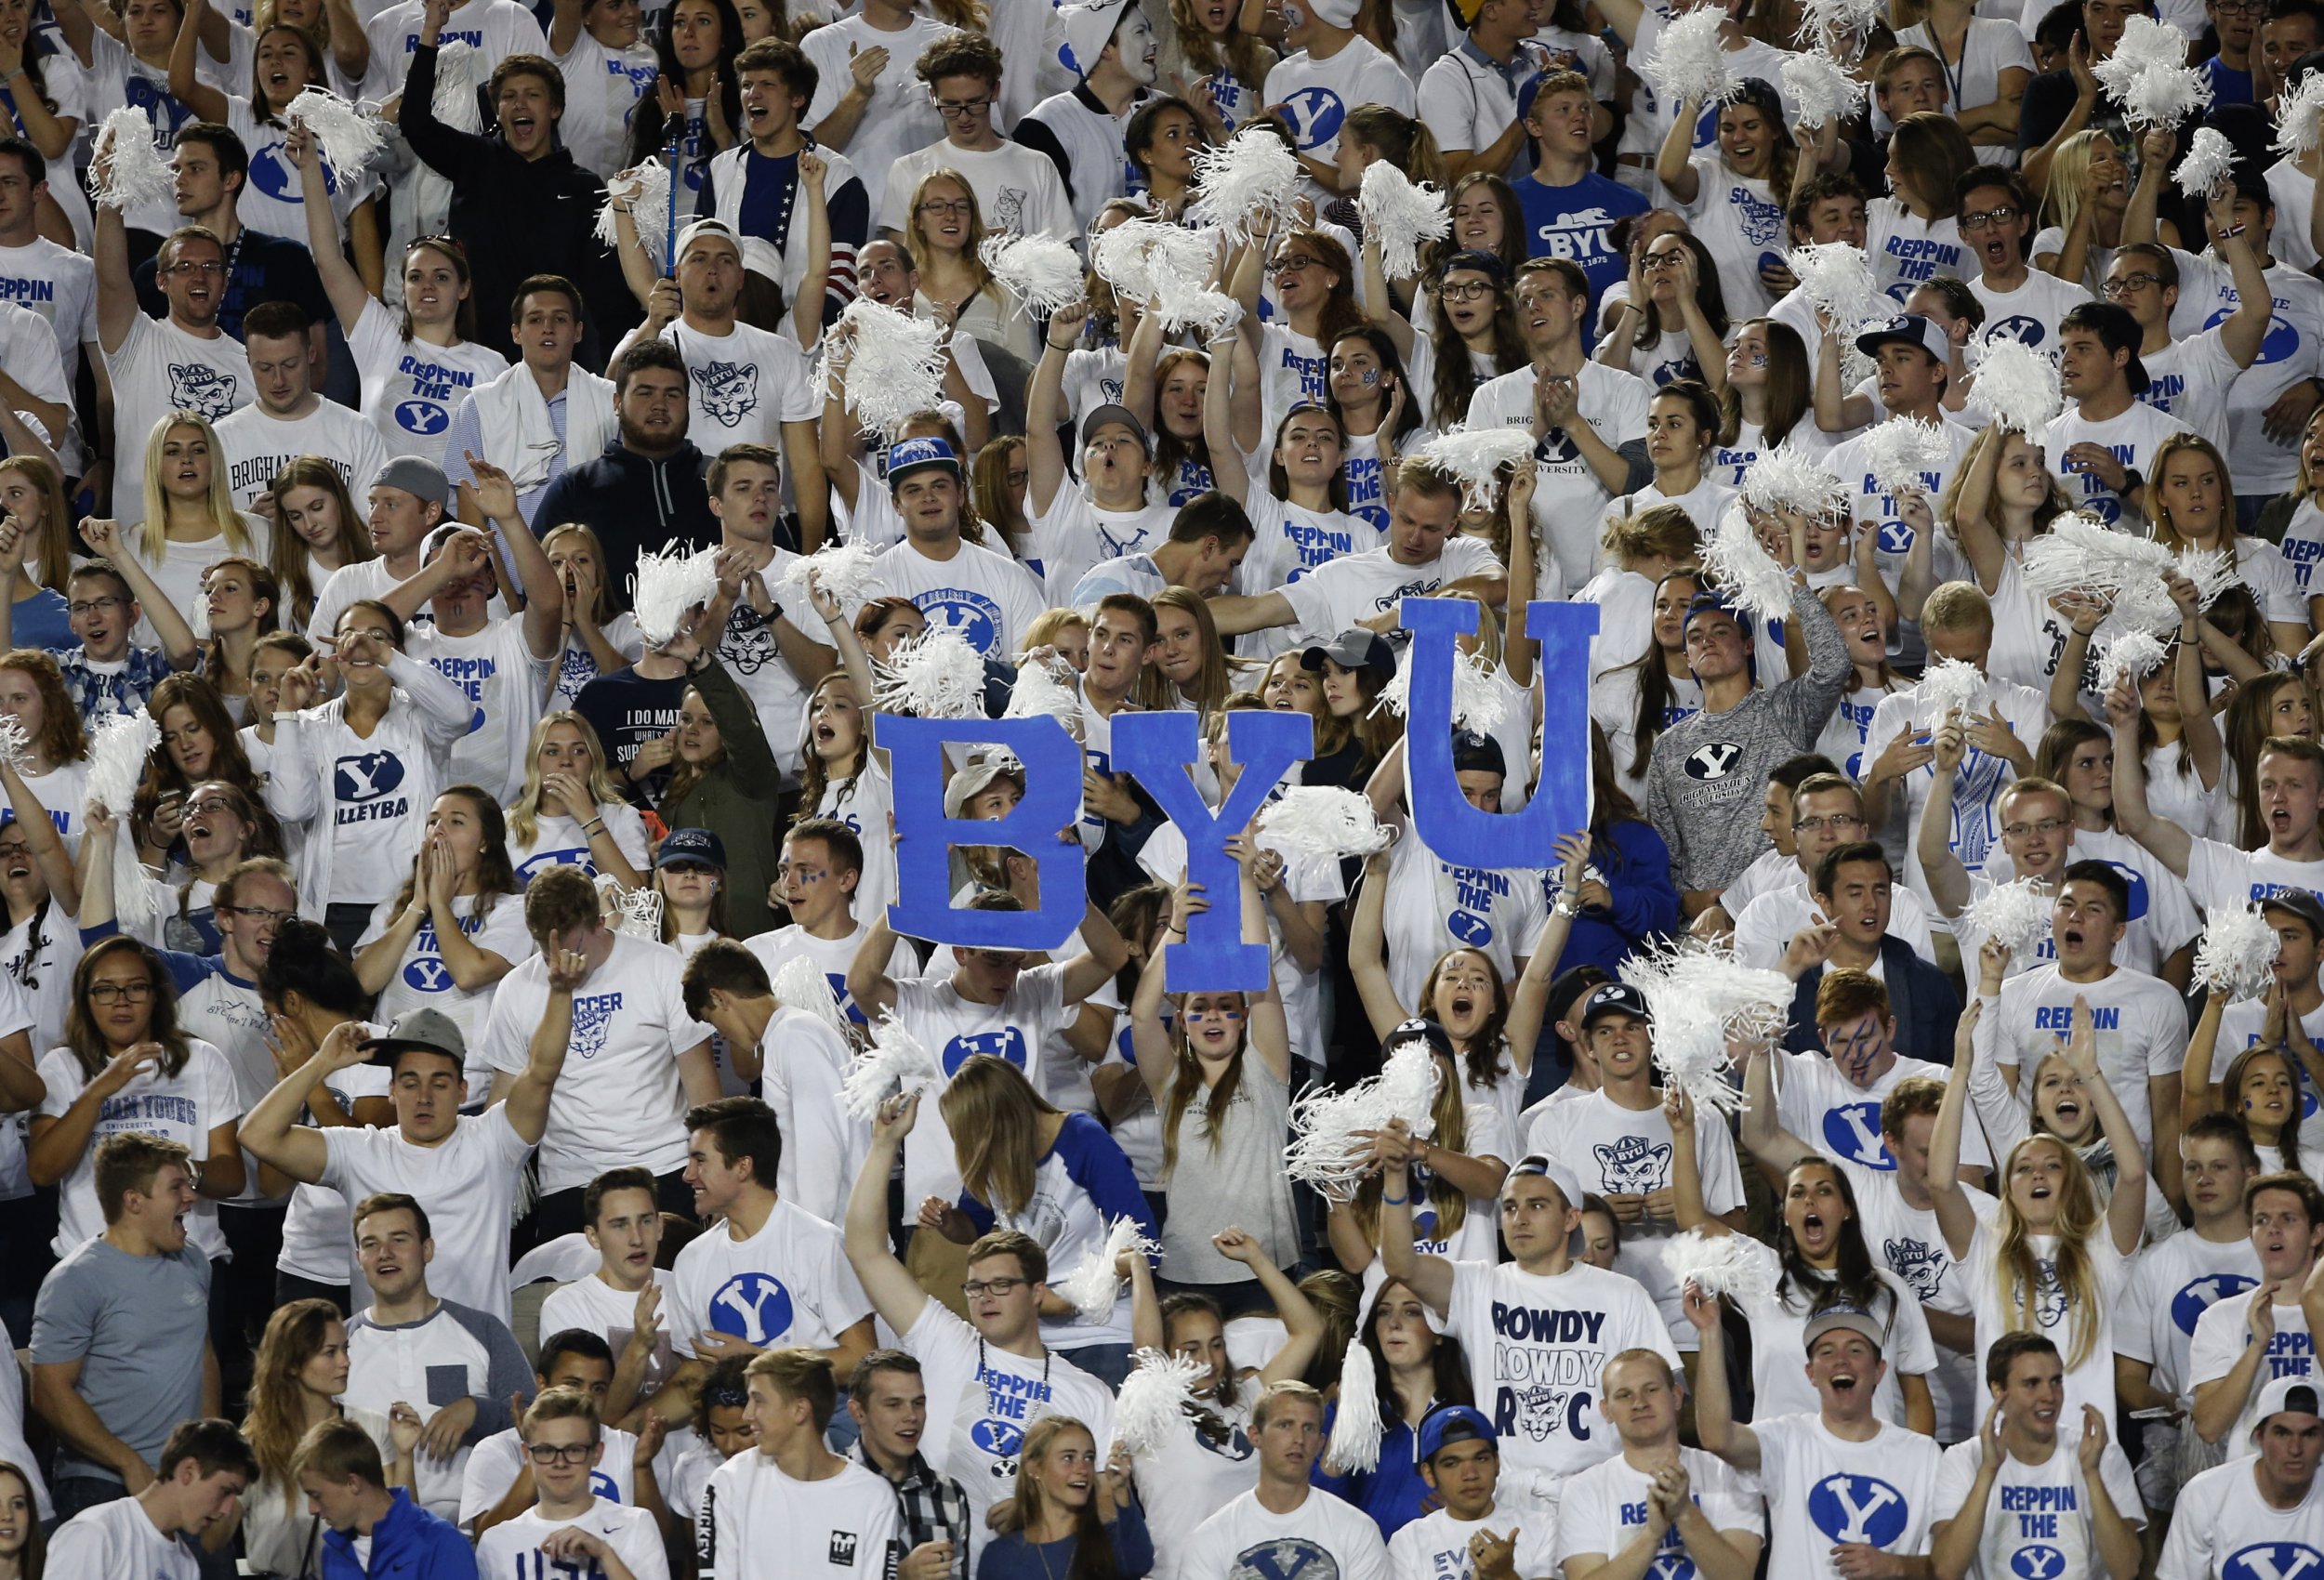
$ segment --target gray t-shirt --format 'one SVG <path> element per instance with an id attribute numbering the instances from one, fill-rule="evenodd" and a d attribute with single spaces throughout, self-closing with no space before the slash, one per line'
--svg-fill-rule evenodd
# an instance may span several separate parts
<path id="1" fill-rule="evenodd" d="M 1168 1189 L 1169 1212 L 1165 1221 L 1162 1274 L 1172 1282 L 1201 1284 L 1246 1283 L 1253 1276 L 1246 1266 L 1220 1255 L 1210 1238 L 1230 1226 L 1240 1226 L 1258 1239 L 1275 1266 L 1288 1266 L 1297 1260 L 1297 1232 L 1282 1158 L 1288 1123 L 1289 1089 L 1255 1052 L 1246 1051 L 1239 1077 L 1213 1151 L 1207 1114 L 1208 1092 L 1195 1091 L 1181 1121 L 1176 1160 Z"/>
<path id="2" fill-rule="evenodd" d="M 177 1423 L 202 1415 L 203 1366 L 211 1268 L 205 1255 L 190 1245 L 171 1254 L 145 1257 L 123 1252 L 99 1235 L 67 1253 L 41 1286 L 35 1304 L 32 1350 L 33 1364 L 83 1363 L 75 1388 L 106 1429 L 152 1465 Z M 57 1475 L 122 1480 L 111 1467 L 91 1462 L 68 1449 L 60 1449 Z"/>

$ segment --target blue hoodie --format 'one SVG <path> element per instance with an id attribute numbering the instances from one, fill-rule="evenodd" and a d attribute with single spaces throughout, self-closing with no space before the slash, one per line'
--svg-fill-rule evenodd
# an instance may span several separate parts
<path id="1" fill-rule="evenodd" d="M 479 1580 L 474 1551 L 456 1525 L 413 1504 L 405 1489 L 391 1490 L 391 1508 L 373 1528 L 368 1568 L 357 1558 L 352 1536 L 334 1529 L 324 1535 L 323 1580 Z"/>

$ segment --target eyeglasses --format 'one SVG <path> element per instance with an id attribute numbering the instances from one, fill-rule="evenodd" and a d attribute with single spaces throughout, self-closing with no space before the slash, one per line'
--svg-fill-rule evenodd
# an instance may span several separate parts
<path id="1" fill-rule="evenodd" d="M 2249 16 L 2262 14 L 2265 8 L 2264 0 L 2213 0 L 2213 7 L 2220 15 Z"/>
<path id="2" fill-rule="evenodd" d="M 582 1444 L 527 1444 L 526 1451 L 533 1462 L 537 1465 L 583 1464 L 599 1445 L 593 1442 Z"/>
<path id="3" fill-rule="evenodd" d="M 957 215 L 966 216 L 972 212 L 972 201 L 968 199 L 955 200 L 926 200 L 918 205 L 918 212 L 924 217 L 942 217 Z"/>
<path id="4" fill-rule="evenodd" d="M 2014 206 L 2005 205 L 1987 210 L 1962 214 L 1959 220 L 1959 229 L 1965 230 L 2010 224 L 2019 217 L 2020 211 Z"/>
<path id="5" fill-rule="evenodd" d="M 170 265 L 165 272 L 181 277 L 196 275 L 210 276 L 223 275 L 226 271 L 226 265 L 221 261 L 215 260 L 205 262 L 191 260 L 179 260 Z"/>
<path id="6" fill-rule="evenodd" d="M 105 612 L 124 606 L 126 600 L 117 596 L 106 597 L 68 603 L 68 615 L 77 618 Z"/>
<path id="7" fill-rule="evenodd" d="M 111 1004 L 115 1002 L 142 1003 L 153 996 L 153 985 L 150 980 L 131 982 L 99 981 L 91 983 L 87 990 L 87 996 L 93 1003 Z"/>
<path id="8" fill-rule="evenodd" d="M 1676 267 L 1684 255 L 1684 248 L 1674 248 L 1660 254 L 1651 254 L 1643 258 L 1643 267 L 1651 270 Z"/>
<path id="9" fill-rule="evenodd" d="M 985 1281 L 968 1281 L 961 1285 L 964 1296 L 973 1299 L 989 1294 L 997 1297 L 1006 1297 L 1021 1286 L 1029 1284 L 1029 1280 L 1022 1278 L 1000 1278 Z"/>
<path id="10" fill-rule="evenodd" d="M 1276 274 L 1301 272 L 1319 266 L 1319 260 L 1308 255 L 1296 255 L 1291 257 L 1277 259 L 1274 265 L 1274 270 Z"/>
<path id="11" fill-rule="evenodd" d="M 183 808 L 187 816 L 203 816 L 221 814 L 239 815 L 238 810 L 233 803 L 222 797 L 210 797 L 198 800 L 188 801 Z"/>
<path id="12" fill-rule="evenodd" d="M 1498 288 L 1487 280 L 1459 283 L 1447 283 L 1440 286 L 1440 296 L 1447 302 L 1465 302 L 1481 298 Z"/>
<path id="13" fill-rule="evenodd" d="M 1857 814 L 1831 814 L 1825 816 L 1794 820 L 1793 826 L 1795 830 L 1813 832 L 1827 830 L 1838 831 L 1859 825 L 1864 820 Z"/>
<path id="14" fill-rule="evenodd" d="M 2022 838 L 2029 835 L 2052 836 L 2068 826 L 2067 819 L 2044 819 L 2032 823 L 2017 823 L 2005 825 L 2002 830 L 2004 836 L 2013 838 Z"/>
<path id="15" fill-rule="evenodd" d="M 2102 283 L 2101 294 L 2109 299 L 2118 298 L 2133 292 L 2157 286 L 2162 283 L 2160 277 L 2155 273 L 2143 271 L 2129 273 L 2117 280 L 2109 280 Z"/>
<path id="16" fill-rule="evenodd" d="M 988 111 L 995 100 L 989 96 L 963 101 L 956 101 L 938 99 L 932 100 L 933 106 L 941 117 L 947 119 L 963 118 Z"/>
<path id="17" fill-rule="evenodd" d="M 278 926 L 297 915 L 297 911 L 292 910 L 248 906 L 223 906 L 215 908 L 256 921 L 272 923 Z"/>

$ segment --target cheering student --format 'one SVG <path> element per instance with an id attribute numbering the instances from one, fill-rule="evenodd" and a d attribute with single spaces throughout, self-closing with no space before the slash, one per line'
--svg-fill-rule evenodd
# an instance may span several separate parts
<path id="1" fill-rule="evenodd" d="M 1346 1580 L 1386 1580 L 1390 1573 L 1387 1551 L 1373 1522 L 1349 1505 L 1311 1484 L 1310 1477 L 1324 1442 L 1324 1399 L 1304 1382 L 1286 1381 L 1271 1385 L 1254 1407 L 1250 1430 L 1261 1470 L 1258 1485 L 1205 1521 L 1187 1542 L 1181 1573 L 1191 1577 L 1254 1573 L 1276 1552 L 1314 1553 L 1320 1573 L 1337 1573 Z"/>
<path id="2" fill-rule="evenodd" d="M 1644 1573 L 1689 1561 L 1706 1580 L 1741 1580 L 1754 1573 L 1764 1542 L 1765 1521 L 1753 1491 L 1727 1464 L 1705 1450 L 1680 1445 L 1679 1409 L 1686 1392 L 1684 1375 L 1653 1350 L 1632 1349 L 1615 1354 L 1603 1372 L 1600 1415 L 1615 1428 L 1622 1444 L 1618 1455 L 1575 1475 L 1558 1511 L 1557 1551 L 1565 1580 L 1607 1580 L 1639 1563 Z"/>
<path id="3" fill-rule="evenodd" d="M 2284 1545 L 2260 1551 L 2304 1553 L 2324 1549 L 2324 1483 L 2317 1480 L 2318 1458 L 2324 1455 L 2324 1401 L 2312 1378 L 2288 1375 L 2268 1383 L 2256 1402 L 2251 1437 L 2256 1454 L 2205 1471 L 2192 1480 L 2173 1508 L 2171 1531 L 2156 1572 L 2159 1580 L 2235 1580 L 2237 1554 L 2252 1550 L 2254 1534 L 2276 1538 Z"/>

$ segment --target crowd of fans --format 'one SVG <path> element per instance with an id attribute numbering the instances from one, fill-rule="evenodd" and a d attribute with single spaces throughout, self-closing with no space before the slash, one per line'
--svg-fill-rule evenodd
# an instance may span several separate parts
<path id="1" fill-rule="evenodd" d="M 1692 0 L 0 0 L 0 1317 L 24 1364 L 0 1368 L 0 1580 L 2312 1580 L 2324 1571 L 2324 152 L 2314 146 L 2320 0 L 1897 0 L 1862 14 L 1734 0 L 1717 20 L 1733 95 L 1672 102 L 1645 70 Z M 931 632 L 973 649 L 986 714 L 1058 711 L 1084 761 L 1071 816 L 1030 843 L 947 846 L 951 908 L 1079 919 L 1047 953 L 904 934 L 896 834 L 1014 816 L 1048 769 L 956 727 L 940 796 L 890 768 Z M 1206 807 L 1235 796 L 1240 714 L 1303 715 L 1314 744 L 1277 784 L 1357 792 L 1390 838 L 1367 856 L 1232 830 L 1233 893 L 1191 877 L 1185 790 L 1120 770 L 1112 721 L 1152 709 L 1193 716 Z M 1459 795 L 1488 815 L 1587 781 L 1586 820 L 1506 866 L 1440 857 L 1408 791 L 1445 759 L 1405 740 L 1412 599 L 1462 604 Z M 1792 984 L 1787 1030 L 1735 1047 L 1726 1093 L 1668 1076 L 1633 964 L 1690 935 Z M 1118 224 L 1188 227 L 1237 323 L 1198 334 L 1091 265 L 1082 299 L 1034 311 L 988 243 L 1046 235 L 1089 259 Z M 2103 660 L 2108 605 L 2027 569 L 2071 514 L 2232 571 L 2165 581 L 2176 621 L 2151 672 Z M 1437 1073 L 1431 1111 L 1361 1132 L 1356 1179 L 1319 1192 L 1286 1165 L 1294 1129 L 1393 1059 Z M 1252 233 L 1197 223 L 1210 148 L 1277 138 L 1304 173 L 1296 210 Z M 857 300 L 939 326 L 942 396 L 896 426 L 857 413 L 889 368 Z M 2108 59 L 2159 22 L 2210 99 L 2175 125 L 2133 119 Z M 2019 432 L 1972 403 L 1982 354 L 2005 340 L 2055 362 L 2064 413 Z M 1399 273 L 1358 195 L 1380 163 L 1442 191 L 1450 229 Z M 1269 960 L 1264 990 L 1223 991 L 1170 966 L 1214 906 Z M 2270 984 L 2240 998 L 2196 957 L 2208 926 L 2255 911 L 2276 937 Z M 1892 316 L 1837 324 L 1799 276 L 1830 244 L 1859 249 Z M 716 580 L 667 620 L 633 588 L 644 559 L 713 549 Z M 1789 578 L 1789 613 L 1709 573 L 1739 529 Z M 1864 86 L 1853 114 L 1804 113 L 1795 59 L 1821 48 Z M 1594 604 L 1588 659 L 1552 662 L 1529 607 Z M 290 111 L 310 87 L 363 104 L 379 137 Z M 2203 127 L 2233 153 L 2208 191 L 2172 173 Z M 2049 909 L 2044 938 L 1996 937 L 2004 886 Z M 1533 451 L 1480 480 L 1463 438 L 1499 428 Z M 1928 425 L 1913 487 L 1884 458 L 1900 422 Z M 171 199 L 136 186 L 144 128 L 175 174 Z"/>

